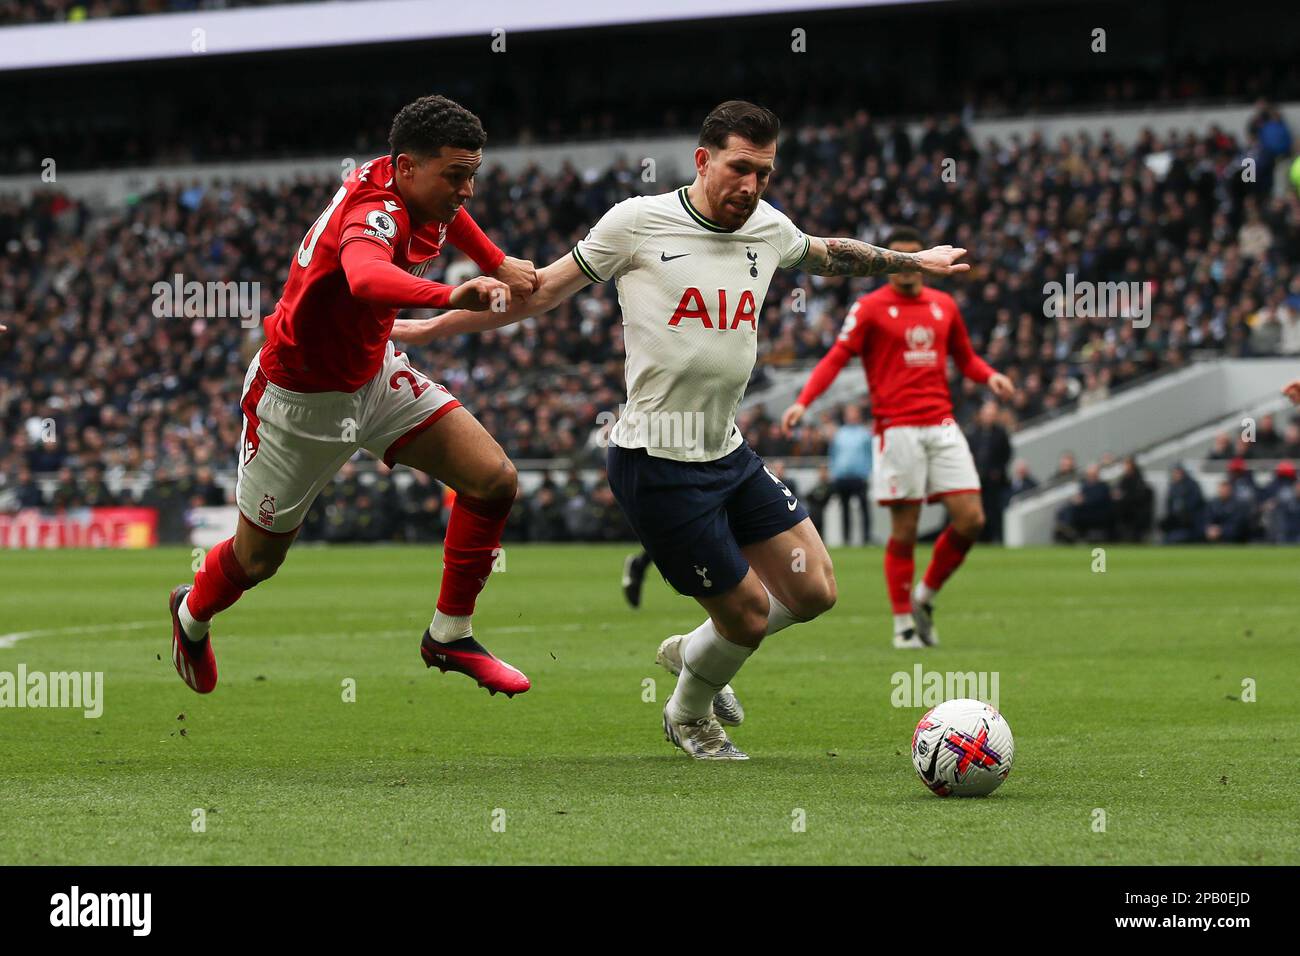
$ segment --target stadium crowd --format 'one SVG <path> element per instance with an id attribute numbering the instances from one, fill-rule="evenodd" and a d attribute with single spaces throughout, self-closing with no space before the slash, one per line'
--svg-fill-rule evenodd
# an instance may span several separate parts
<path id="1" fill-rule="evenodd" d="M 1273 161 L 1258 145 L 1265 105 L 1242 141 L 1217 128 L 1206 135 L 1149 132 L 1129 148 L 1104 135 L 975 143 L 956 116 L 928 118 L 919 137 L 860 112 L 839 123 L 794 128 L 784 138 L 769 199 L 811 235 L 848 235 L 880 243 L 894 223 L 913 223 L 933 239 L 967 247 L 974 270 L 952 287 L 977 350 L 1016 382 L 1020 394 L 998 417 L 1008 434 L 1027 420 L 1085 404 L 1152 372 L 1180 367 L 1198 350 L 1240 356 L 1300 352 L 1300 197 L 1272 186 Z M 23 473 L 63 473 L 113 489 L 137 471 L 203 485 L 199 472 L 231 469 L 240 431 L 239 389 L 262 334 L 232 317 L 155 318 L 153 284 L 181 273 L 186 280 L 261 283 L 261 312 L 269 312 L 287 275 L 290 252 L 327 201 L 333 182 L 304 180 L 278 186 L 247 182 L 199 183 L 148 191 L 123 208 L 100 210 L 52 190 L 26 201 L 0 196 L 0 321 L 11 329 L 0 341 L 0 496 L 11 509 Z M 613 289 L 595 285 L 548 315 L 508 329 L 413 349 L 413 362 L 460 397 L 515 460 L 554 459 L 575 467 L 602 463 L 596 416 L 616 410 L 623 396 L 622 336 Z M 642 182 L 639 163 L 625 157 L 604 170 L 481 174 L 470 210 L 505 250 L 543 265 L 565 254 L 607 207 L 626 197 L 676 185 Z M 759 385 L 768 365 L 811 365 L 832 345 L 848 304 L 876 282 L 779 271 L 759 324 Z M 1048 317 L 1043 285 L 1069 276 L 1080 282 L 1151 282 L 1150 325 L 1076 308 Z M 785 438 L 767 409 L 747 409 L 739 419 L 745 435 L 765 457 L 825 455 L 839 418 L 836 409 L 815 407 L 793 438 Z M 955 382 L 959 421 L 972 427 L 985 397 L 978 385 Z M 1256 182 L 1241 177 L 1244 159 L 1256 159 Z"/>
<path id="2" fill-rule="evenodd" d="M 1080 471 L 1072 453 L 1062 454 L 1053 482 L 1077 481 L 1077 489 L 1057 513 L 1053 539 L 1062 543 L 1091 542 L 1141 542 L 1155 540 L 1173 544 L 1204 543 L 1262 543 L 1285 544 L 1300 543 L 1300 499 L 1297 495 L 1297 470 L 1293 458 L 1300 458 L 1300 416 L 1296 416 L 1279 435 L 1272 416 L 1263 416 L 1253 437 L 1237 439 L 1235 447 L 1228 433 L 1217 435 L 1207 461 L 1222 462 L 1223 473 L 1210 496 L 1182 462 L 1170 468 L 1163 515 L 1156 514 L 1154 493 L 1134 457 L 1124 458 L 1120 478 L 1111 484 L 1101 478 L 1101 470 L 1115 463 L 1110 455 Z M 1020 461 L 1014 467 L 1018 484 L 1012 494 L 1039 486 Z"/>

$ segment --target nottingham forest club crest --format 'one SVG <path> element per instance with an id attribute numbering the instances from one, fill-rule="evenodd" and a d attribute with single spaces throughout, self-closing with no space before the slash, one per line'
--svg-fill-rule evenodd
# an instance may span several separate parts
<path id="1" fill-rule="evenodd" d="M 259 506 L 258 513 L 258 520 L 261 525 L 268 528 L 272 527 L 276 513 L 276 501 L 275 496 L 265 494 Z"/>

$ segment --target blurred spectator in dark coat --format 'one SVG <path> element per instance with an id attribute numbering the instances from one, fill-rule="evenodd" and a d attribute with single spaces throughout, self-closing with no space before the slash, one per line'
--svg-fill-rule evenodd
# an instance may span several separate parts
<path id="1" fill-rule="evenodd" d="M 1264 502 L 1262 508 L 1262 516 L 1265 540 L 1276 544 L 1300 542 L 1300 502 L 1297 498 L 1296 489 L 1297 470 L 1291 461 L 1283 461 L 1276 466 L 1274 480 L 1263 490 Z"/>
<path id="2" fill-rule="evenodd" d="M 1165 516 L 1160 523 L 1160 529 L 1164 534 L 1164 542 L 1172 544 L 1198 542 L 1204 540 L 1205 501 L 1199 483 L 1189 475 L 1181 464 L 1175 464 L 1171 469 Z"/>
<path id="3" fill-rule="evenodd" d="M 1234 457 L 1233 447 L 1231 437 L 1227 432 L 1219 432 L 1214 437 L 1210 453 L 1208 457 L 1212 460 L 1228 460 Z"/>
<path id="4" fill-rule="evenodd" d="M 403 534 L 406 540 L 414 542 L 441 542 L 445 536 L 445 517 L 443 505 L 443 487 L 424 472 L 413 470 L 412 481 L 400 498 L 400 508 L 402 516 Z"/>
<path id="5" fill-rule="evenodd" d="M 569 539 L 569 531 L 565 516 L 564 506 L 559 500 L 555 484 L 542 484 L 529 499 L 529 536 L 531 541 L 564 541 Z"/>
<path id="6" fill-rule="evenodd" d="M 119 499 L 109 488 L 103 477 L 103 469 L 97 465 L 91 465 L 86 469 L 80 484 L 80 498 L 85 507 L 116 507 L 119 503 Z"/>
<path id="7" fill-rule="evenodd" d="M 1059 512 L 1056 534 L 1056 540 L 1072 543 L 1081 539 L 1090 541 L 1106 540 L 1111 537 L 1114 520 L 1114 509 L 1109 486 L 1100 478 L 1100 468 L 1096 463 L 1088 465 L 1078 490 L 1068 505 Z"/>
<path id="8" fill-rule="evenodd" d="M 995 401 L 985 401 L 978 412 L 975 425 L 967 436 L 981 484 L 981 496 L 986 522 L 980 540 L 998 542 L 1003 539 L 1003 514 L 1006 489 L 1009 483 L 1007 471 L 1012 452 L 1009 436 L 1005 428 L 998 422 L 999 407 Z"/>
<path id="9" fill-rule="evenodd" d="M 1283 433 L 1283 442 L 1278 454 L 1283 458 L 1300 458 L 1300 423 L 1293 421 L 1286 426 Z"/>
<path id="10" fill-rule="evenodd" d="M 31 472 L 27 467 L 23 466 L 19 470 L 12 488 L 14 504 L 18 510 L 27 509 L 40 509 L 44 503 L 39 484 L 35 481 Z"/>
<path id="11" fill-rule="evenodd" d="M 1016 496 L 1036 489 L 1039 485 L 1038 480 L 1032 475 L 1028 463 L 1022 459 L 1017 459 L 1013 465 L 1011 479 L 1007 486 L 1004 505 L 1009 503 Z"/>
<path id="12" fill-rule="evenodd" d="M 59 470 L 57 483 L 50 496 L 50 507 L 56 509 L 65 509 L 83 507 L 81 488 L 76 481 L 71 468 L 65 467 Z"/>
<path id="13" fill-rule="evenodd" d="M 1230 461 L 1228 467 L 1228 478 L 1235 497 L 1245 508 L 1250 529 L 1250 537 L 1257 537 L 1259 515 L 1262 502 L 1262 491 L 1249 467 L 1243 458 L 1237 457 Z"/>
<path id="14" fill-rule="evenodd" d="M 176 543 L 188 540 L 189 528 L 185 520 L 186 504 L 189 500 L 193 482 L 179 467 L 175 469 L 167 464 L 160 464 L 154 475 L 154 479 L 141 495 L 140 505 L 157 509 L 158 515 L 158 535 L 160 543 Z"/>
<path id="15" fill-rule="evenodd" d="M 1053 476 L 1054 479 L 1067 479 L 1076 477 L 1077 473 L 1077 462 L 1074 453 L 1066 450 L 1059 457 L 1057 469 Z"/>
<path id="16" fill-rule="evenodd" d="M 816 528 L 823 537 L 825 536 L 824 518 L 826 506 L 833 494 L 833 486 L 830 476 L 829 469 L 826 464 L 822 464 L 818 470 L 817 481 L 813 488 L 807 492 L 803 499 Z"/>
<path id="17" fill-rule="evenodd" d="M 1219 482 L 1216 497 L 1210 501 L 1207 508 L 1206 539 L 1211 542 L 1242 543 L 1249 541 L 1251 536 L 1252 516 L 1250 506 L 1235 494 L 1233 482 L 1227 478 Z"/>
<path id="18" fill-rule="evenodd" d="M 1283 444 L 1281 436 L 1276 429 L 1275 419 L 1272 414 L 1262 415 L 1257 424 L 1255 439 L 1257 457 L 1267 459 L 1278 458 Z"/>
<path id="19" fill-rule="evenodd" d="M 191 498 L 196 495 L 201 498 L 203 505 L 214 507 L 223 505 L 227 502 L 225 493 L 215 480 L 211 468 L 205 465 L 195 469 L 194 486 L 191 492 Z"/>
<path id="20" fill-rule="evenodd" d="M 1115 505 L 1115 533 L 1118 540 L 1133 542 L 1145 540 L 1151 530 L 1154 519 L 1154 494 L 1151 486 L 1147 483 L 1135 458 L 1129 455 L 1124 461 L 1122 474 L 1113 493 Z"/>

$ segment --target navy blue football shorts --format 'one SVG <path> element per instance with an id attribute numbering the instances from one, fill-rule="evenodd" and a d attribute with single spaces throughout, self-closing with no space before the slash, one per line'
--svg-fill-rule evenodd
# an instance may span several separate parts
<path id="1" fill-rule="evenodd" d="M 713 462 L 686 462 L 650 456 L 645 449 L 624 449 L 611 445 L 607 452 L 607 477 L 616 500 L 665 579 L 682 595 L 697 597 L 722 594 L 738 585 L 750 568 L 740 548 L 772 538 L 809 517 L 806 508 L 769 469 L 746 442 L 733 452 Z"/>

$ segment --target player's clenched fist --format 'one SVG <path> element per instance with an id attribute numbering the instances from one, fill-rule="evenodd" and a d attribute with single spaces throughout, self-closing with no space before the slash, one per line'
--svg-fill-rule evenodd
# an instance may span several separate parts
<path id="1" fill-rule="evenodd" d="M 508 285 L 513 296 L 526 300 L 538 288 L 539 282 L 537 271 L 533 262 L 510 257 L 506 257 L 495 272 L 494 277 Z"/>
<path id="2" fill-rule="evenodd" d="M 489 310 L 503 312 L 510 307 L 511 299 L 511 287 L 504 282 L 487 276 L 479 276 L 460 285 L 451 293 L 450 300 L 451 307 L 472 311 L 482 311 Z"/>
<path id="3" fill-rule="evenodd" d="M 922 272 L 926 274 L 941 276 L 964 272 L 970 270 L 970 264 L 955 261 L 964 256 L 967 250 L 947 245 L 942 245 L 916 253 L 915 258 Z"/>
<path id="4" fill-rule="evenodd" d="M 806 410 L 806 406 L 798 402 L 796 402 L 786 409 L 782 417 L 782 426 L 784 434 L 789 438 L 792 434 L 794 429 L 798 424 L 802 418 Z"/>
<path id="5" fill-rule="evenodd" d="M 1287 396 L 1294 404 L 1300 405 L 1300 379 L 1296 379 L 1284 386 L 1282 390 L 1283 394 Z"/>

